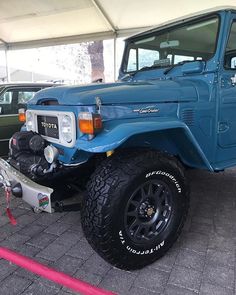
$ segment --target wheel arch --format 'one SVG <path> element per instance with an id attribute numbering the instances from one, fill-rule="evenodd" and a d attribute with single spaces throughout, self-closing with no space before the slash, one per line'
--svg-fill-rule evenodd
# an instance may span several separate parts
<path id="1" fill-rule="evenodd" d="M 145 148 L 149 148 L 165 152 L 174 155 L 179 158 L 181 162 L 187 166 L 195 168 L 200 168 L 204 169 L 213 170 L 210 164 L 205 156 L 203 152 L 197 143 L 194 138 L 189 137 L 183 128 L 172 128 L 174 129 L 160 130 L 154 131 L 146 133 L 141 133 L 133 135 L 126 140 L 123 144 L 118 147 L 118 149 L 127 148 L 133 148 L 138 147 Z"/>
<path id="2" fill-rule="evenodd" d="M 179 157 L 180 160 L 187 166 L 195 168 L 207 169 L 213 171 L 212 167 L 198 143 L 187 125 L 179 121 L 148 121 L 128 122 L 120 123 L 109 129 L 108 128 L 105 135 L 104 131 L 89 142 L 81 142 L 80 148 L 89 152 L 96 153 L 102 153 L 113 150 L 128 148 L 137 148 L 143 147 L 162 151 Z"/>

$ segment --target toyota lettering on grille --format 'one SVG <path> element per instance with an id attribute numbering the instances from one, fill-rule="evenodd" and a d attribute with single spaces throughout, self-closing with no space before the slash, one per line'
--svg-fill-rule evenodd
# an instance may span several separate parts
<path id="1" fill-rule="evenodd" d="M 41 122 L 42 127 L 50 129 L 57 129 L 57 125 L 53 123 Z"/>

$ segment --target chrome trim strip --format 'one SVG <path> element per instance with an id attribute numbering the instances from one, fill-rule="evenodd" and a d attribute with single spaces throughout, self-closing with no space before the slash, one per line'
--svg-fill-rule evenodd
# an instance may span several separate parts
<path id="1" fill-rule="evenodd" d="M 0 142 L 9 141 L 11 139 L 7 138 L 9 139 L 0 139 Z"/>
<path id="2" fill-rule="evenodd" d="M 17 112 L 16 114 L 10 114 L 6 115 L 2 114 L 4 115 L 0 114 L 0 118 L 3 117 L 11 117 L 15 116 L 13 117 L 18 116 Z M 0 106 L 1 108 L 1 104 Z"/>

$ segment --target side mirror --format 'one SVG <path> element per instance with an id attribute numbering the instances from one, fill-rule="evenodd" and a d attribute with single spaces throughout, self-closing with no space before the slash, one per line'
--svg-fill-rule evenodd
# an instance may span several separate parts
<path id="1" fill-rule="evenodd" d="M 183 74 L 200 73 L 203 71 L 205 63 L 204 61 L 195 61 L 193 62 L 185 63 L 182 67 L 182 72 Z"/>

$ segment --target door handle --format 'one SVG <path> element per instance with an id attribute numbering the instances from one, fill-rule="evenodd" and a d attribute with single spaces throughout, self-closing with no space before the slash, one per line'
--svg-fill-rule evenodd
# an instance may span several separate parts
<path id="1" fill-rule="evenodd" d="M 226 132 L 229 128 L 229 126 L 227 122 L 220 122 L 218 127 L 218 131 L 221 132 Z"/>

